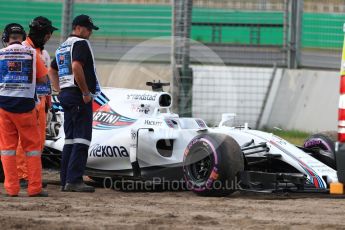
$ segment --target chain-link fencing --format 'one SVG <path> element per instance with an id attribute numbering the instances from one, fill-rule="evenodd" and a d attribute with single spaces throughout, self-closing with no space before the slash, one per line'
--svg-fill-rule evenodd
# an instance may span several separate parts
<path id="1" fill-rule="evenodd" d="M 72 15 L 87 14 L 91 16 L 95 24 L 100 27 L 100 31 L 95 31 L 90 40 L 98 63 L 105 61 L 112 63 L 123 62 L 136 63 L 143 62 L 157 65 L 173 63 L 172 72 L 178 73 L 179 79 L 173 83 L 178 91 L 183 88 L 184 94 L 177 92 L 179 104 L 188 104 L 193 115 L 206 119 L 211 125 L 220 120 L 220 114 L 228 112 L 238 113 L 238 123 L 249 122 L 251 126 L 257 126 L 260 122 L 271 83 L 276 75 L 276 68 L 297 67 L 338 69 L 340 64 L 343 32 L 341 27 L 345 21 L 345 0 L 246 0 L 197 0 L 191 1 L 171 0 L 74 0 Z M 28 25 L 33 18 L 40 15 L 48 17 L 58 29 L 46 46 L 52 56 L 59 43 L 62 31 L 63 5 L 62 1 L 11 0 L 13 1 L 0 1 L 0 25 L 2 29 L 7 23 L 18 22 L 28 29 Z M 171 39 L 171 35 L 180 36 L 181 40 Z M 208 48 L 208 52 L 202 52 L 204 45 Z M 186 2 L 190 2 L 190 8 L 186 7 Z M 133 77 L 137 83 L 138 74 Z M 190 96 L 191 103 L 185 103 Z M 146 43 L 147 39 L 154 41 Z M 162 73 L 154 75 L 159 77 Z"/>
<path id="2" fill-rule="evenodd" d="M 340 68 L 341 53 L 343 42 L 343 34 L 342 29 L 345 22 L 345 0 L 321 0 L 307 1 L 305 0 L 303 7 L 303 20 L 301 32 L 301 57 L 299 65 L 301 67 L 315 68 L 338 69 Z"/>
<path id="3" fill-rule="evenodd" d="M 288 59 L 288 50 L 293 48 L 288 40 L 289 32 L 289 17 L 291 10 L 288 5 L 291 0 L 252 0 L 248 1 L 232 0 L 224 1 L 202 0 L 194 0 L 193 5 L 191 23 L 191 39 L 198 41 L 209 46 L 229 65 L 272 66 L 274 62 L 279 66 L 286 67 Z M 90 15 L 101 29 L 94 33 L 92 41 L 95 48 L 97 59 L 108 60 L 118 60 L 136 44 L 149 38 L 172 35 L 172 1 L 168 0 L 159 1 L 153 0 L 74 0 L 73 16 L 83 13 Z M 304 0 L 302 6 L 303 14 L 300 31 L 300 56 L 298 66 L 301 67 L 338 69 L 342 44 L 342 26 L 345 19 L 345 0 Z M 0 2 L 0 24 L 3 28 L 6 24 L 14 21 L 24 25 L 27 30 L 29 22 L 39 14 L 48 17 L 60 30 L 55 32 L 52 39 L 47 45 L 48 51 L 53 51 L 59 42 L 59 38 L 62 28 L 63 3 L 61 1 L 14 0 Z M 152 61 L 165 62 L 170 63 L 170 57 L 166 56 Z M 156 49 L 164 49 L 168 50 L 172 48 L 158 45 Z"/>

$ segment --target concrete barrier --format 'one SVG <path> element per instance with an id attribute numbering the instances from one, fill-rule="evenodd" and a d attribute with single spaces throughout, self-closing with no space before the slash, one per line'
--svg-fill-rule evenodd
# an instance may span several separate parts
<path id="1" fill-rule="evenodd" d="M 290 130 L 293 129 L 310 132 L 314 132 L 330 130 L 337 130 L 337 118 L 339 94 L 339 71 L 302 70 L 284 70 L 275 99 L 272 105 L 272 109 L 266 124 L 268 127 L 272 127 L 276 126 L 281 128 Z"/>
<path id="2" fill-rule="evenodd" d="M 164 64 L 152 64 L 129 62 L 96 62 L 97 70 L 97 74 L 101 84 L 101 86 L 112 87 L 124 88 L 139 89 L 150 89 L 150 87 L 146 86 L 146 81 L 160 80 L 166 82 L 170 82 L 171 73 L 171 69 L 170 65 Z M 171 87 L 168 87 L 164 90 L 169 91 Z"/>

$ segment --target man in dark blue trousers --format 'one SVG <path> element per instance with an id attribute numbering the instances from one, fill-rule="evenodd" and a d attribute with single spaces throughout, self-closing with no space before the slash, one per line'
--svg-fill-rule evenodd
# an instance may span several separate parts
<path id="1" fill-rule="evenodd" d="M 88 150 L 92 136 L 92 95 L 99 89 L 95 69 L 95 64 L 91 47 L 88 40 L 93 30 L 98 30 L 98 27 L 94 25 L 90 17 L 86 15 L 80 15 L 74 18 L 72 25 L 73 29 L 72 33 L 68 38 L 56 51 L 55 59 L 52 61 L 49 73 L 53 88 L 59 92 L 59 99 L 64 111 L 64 120 L 65 142 L 62 154 L 61 171 L 61 191 L 84 192 L 95 192 L 94 188 L 85 184 L 82 177 L 84 173 L 88 155 Z"/>

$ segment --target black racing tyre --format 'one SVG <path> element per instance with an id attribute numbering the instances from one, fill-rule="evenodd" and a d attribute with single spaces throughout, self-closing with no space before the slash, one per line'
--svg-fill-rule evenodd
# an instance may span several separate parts
<path id="1" fill-rule="evenodd" d="M 238 173 L 244 170 L 244 160 L 239 144 L 232 138 L 223 134 L 216 134 L 202 134 L 195 137 L 188 145 L 184 153 L 183 166 L 183 170 L 184 178 L 188 188 L 198 195 L 205 196 L 226 196 L 236 191 L 238 181 Z"/>
<path id="2" fill-rule="evenodd" d="M 323 132 L 315 134 L 312 135 L 305 140 L 303 147 L 308 149 L 315 150 L 315 154 L 313 156 L 325 164 L 329 166 L 334 169 L 336 169 L 335 154 L 335 143 L 337 140 L 337 132 L 335 131 L 326 131 L 328 132 Z"/>

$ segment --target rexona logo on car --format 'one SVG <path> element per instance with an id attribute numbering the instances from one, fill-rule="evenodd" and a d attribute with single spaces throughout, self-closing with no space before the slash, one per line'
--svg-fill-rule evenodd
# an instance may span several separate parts
<path id="1" fill-rule="evenodd" d="M 112 110 L 108 104 L 106 104 L 102 106 L 93 114 L 93 129 L 104 130 L 108 130 L 125 127 L 130 125 L 134 123 L 136 120 L 131 118 L 126 117 L 119 114 Z"/>
<path id="2" fill-rule="evenodd" d="M 103 146 L 99 144 L 96 144 L 92 146 L 91 145 L 89 153 L 89 157 L 129 157 L 129 154 L 127 150 L 124 146 Z"/>

